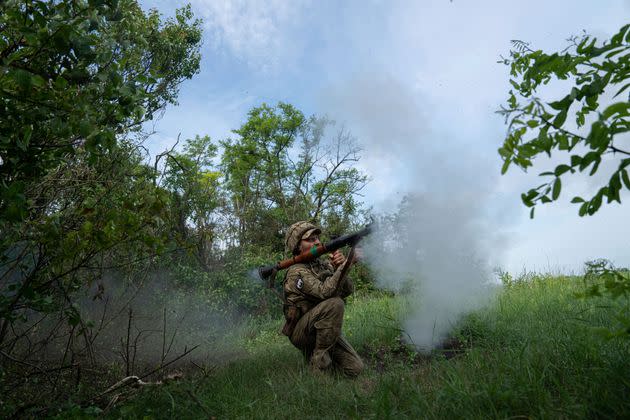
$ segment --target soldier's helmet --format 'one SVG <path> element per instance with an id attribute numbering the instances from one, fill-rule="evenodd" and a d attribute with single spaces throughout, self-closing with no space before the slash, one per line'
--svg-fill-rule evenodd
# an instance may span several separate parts
<path id="1" fill-rule="evenodd" d="M 307 238 L 313 234 L 320 234 L 322 230 L 315 225 L 309 222 L 305 221 L 300 221 L 291 225 L 288 230 L 285 239 L 285 250 L 293 255 L 297 255 L 299 252 L 299 244 L 302 239 Z"/>

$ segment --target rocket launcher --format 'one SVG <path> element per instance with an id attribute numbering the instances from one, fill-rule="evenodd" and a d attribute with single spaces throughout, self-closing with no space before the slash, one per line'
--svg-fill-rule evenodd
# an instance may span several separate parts
<path id="1" fill-rule="evenodd" d="M 324 244 L 318 246 L 314 246 L 309 250 L 303 253 L 278 262 L 272 265 L 264 266 L 259 267 L 258 271 L 260 279 L 268 284 L 269 288 L 273 288 L 276 274 L 280 271 L 298 263 L 304 263 L 312 261 L 321 256 L 339 249 L 345 246 L 354 246 L 359 243 L 362 238 L 370 234 L 373 231 L 372 222 L 359 231 L 338 237 Z"/>

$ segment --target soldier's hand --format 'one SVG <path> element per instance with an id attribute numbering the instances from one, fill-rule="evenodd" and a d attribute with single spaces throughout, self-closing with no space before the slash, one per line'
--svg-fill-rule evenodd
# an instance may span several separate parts
<path id="1" fill-rule="evenodd" d="M 340 250 L 336 250 L 331 253 L 331 262 L 333 266 L 335 269 L 340 266 L 344 263 L 346 259 L 342 252 Z"/>

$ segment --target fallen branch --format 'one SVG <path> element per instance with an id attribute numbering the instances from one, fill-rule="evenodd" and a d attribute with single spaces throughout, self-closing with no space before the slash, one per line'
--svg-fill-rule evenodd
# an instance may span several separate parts
<path id="1" fill-rule="evenodd" d="M 134 386 L 138 387 L 142 386 L 161 385 L 163 381 L 149 382 L 144 382 L 143 379 L 161 370 L 186 356 L 200 346 L 198 344 L 190 349 L 185 350 L 183 353 L 169 362 L 158 367 L 139 377 L 135 375 L 125 377 L 99 394 L 86 401 L 91 402 L 97 400 L 110 393 L 128 386 Z"/>

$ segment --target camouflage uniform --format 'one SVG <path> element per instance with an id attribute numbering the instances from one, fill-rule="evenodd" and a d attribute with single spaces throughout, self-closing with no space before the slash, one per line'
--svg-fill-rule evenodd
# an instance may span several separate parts
<path id="1" fill-rule="evenodd" d="M 291 328 L 285 328 L 284 332 L 289 336 L 291 343 L 303 352 L 313 370 L 322 371 L 332 367 L 338 368 L 347 376 L 356 376 L 363 370 L 363 361 L 341 333 L 345 303 L 343 299 L 353 292 L 352 281 L 346 275 L 342 279 L 343 264 L 335 270 L 330 262 L 319 259 L 309 263 L 292 265 L 288 270 L 283 285 L 285 296 L 285 315 L 287 319 L 287 325 L 291 324 Z M 286 242 L 287 248 L 295 254 L 301 240 L 320 231 L 313 225 L 306 222 L 298 222 L 289 229 Z M 349 260 L 345 264 L 352 264 Z"/>

